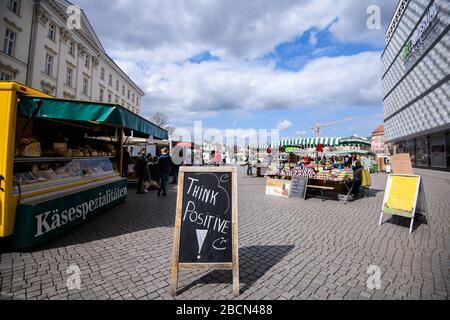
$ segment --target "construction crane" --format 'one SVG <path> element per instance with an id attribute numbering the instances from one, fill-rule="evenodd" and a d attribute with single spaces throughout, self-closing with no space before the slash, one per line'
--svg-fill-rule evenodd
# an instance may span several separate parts
<path id="1" fill-rule="evenodd" d="M 320 137 L 320 132 L 322 128 L 328 127 L 334 125 L 343 123 L 351 121 L 355 119 L 355 117 L 351 117 L 347 118 L 330 122 L 323 124 L 317 123 L 315 127 L 311 127 L 308 129 L 313 130 L 315 130 L 316 134 L 316 137 Z"/>

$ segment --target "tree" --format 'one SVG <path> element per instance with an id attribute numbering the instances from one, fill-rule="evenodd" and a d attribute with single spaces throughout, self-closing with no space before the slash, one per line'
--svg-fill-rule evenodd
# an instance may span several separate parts
<path id="1" fill-rule="evenodd" d="M 158 126 L 166 130 L 171 134 L 173 133 L 175 129 L 174 127 L 169 125 L 168 123 L 168 119 L 167 115 L 161 112 L 157 112 L 153 114 L 151 118 L 151 121 Z"/>

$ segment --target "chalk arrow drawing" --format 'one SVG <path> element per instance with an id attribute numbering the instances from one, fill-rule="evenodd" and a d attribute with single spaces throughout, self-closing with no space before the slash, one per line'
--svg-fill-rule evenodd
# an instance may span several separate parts
<path id="1" fill-rule="evenodd" d="M 198 254 L 197 259 L 199 259 L 201 258 L 200 253 L 205 240 L 206 236 L 208 232 L 208 230 L 203 230 L 197 229 L 196 231 L 198 243 Z"/>
<path id="2" fill-rule="evenodd" d="M 226 250 L 226 248 L 227 240 L 226 240 L 222 237 L 220 238 L 215 240 L 212 245 L 213 248 L 220 251 Z"/>

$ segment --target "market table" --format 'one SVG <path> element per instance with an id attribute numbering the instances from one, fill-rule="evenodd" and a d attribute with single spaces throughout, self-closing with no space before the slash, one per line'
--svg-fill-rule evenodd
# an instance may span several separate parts
<path id="1" fill-rule="evenodd" d="M 353 183 L 354 183 L 353 179 L 343 180 L 329 180 L 313 178 L 308 178 L 308 183 L 307 194 L 317 195 L 312 189 L 320 190 L 320 187 L 323 187 L 330 191 L 333 190 L 332 192 L 335 196 L 332 198 L 335 200 L 344 200 L 346 203 L 349 199 L 349 197 L 353 187 Z M 287 175 L 277 175 L 267 174 L 264 176 L 269 178 L 278 179 L 291 180 L 293 176 Z M 311 187 L 313 186 L 318 188 Z"/>

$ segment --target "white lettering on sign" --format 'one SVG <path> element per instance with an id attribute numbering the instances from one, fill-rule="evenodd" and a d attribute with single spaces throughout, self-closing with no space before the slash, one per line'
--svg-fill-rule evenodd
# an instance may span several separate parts
<path id="1" fill-rule="evenodd" d="M 222 219 L 219 217 L 211 215 L 208 213 L 200 213 L 196 211 L 196 207 L 194 201 L 189 201 L 186 206 L 185 211 L 183 215 L 183 221 L 187 220 L 198 225 L 207 229 L 211 229 L 215 231 L 223 234 L 227 234 L 227 231 L 230 227 L 230 221 Z"/>
<path id="2" fill-rule="evenodd" d="M 404 61 L 408 60 L 422 45 L 426 37 L 429 33 L 426 32 L 434 22 L 438 16 L 439 10 L 436 4 L 433 4 L 427 12 L 417 28 L 411 37 L 402 50 L 401 56 Z"/>
<path id="3" fill-rule="evenodd" d="M 66 210 L 54 209 L 45 212 L 35 216 L 36 220 L 36 232 L 35 237 L 38 237 L 63 226 L 78 219 L 85 220 L 88 214 L 93 212 L 127 195 L 127 188 L 125 187 L 108 190 L 104 193 L 99 193 L 98 197 L 93 200 L 79 204 Z"/>
<path id="4" fill-rule="evenodd" d="M 190 183 L 187 194 L 192 196 L 193 197 L 198 199 L 205 203 L 209 203 L 215 205 L 216 203 L 216 198 L 219 193 L 219 192 L 213 190 L 207 189 L 202 186 L 198 185 L 195 184 L 199 182 L 199 181 L 200 180 L 196 179 L 189 177 Z"/>

